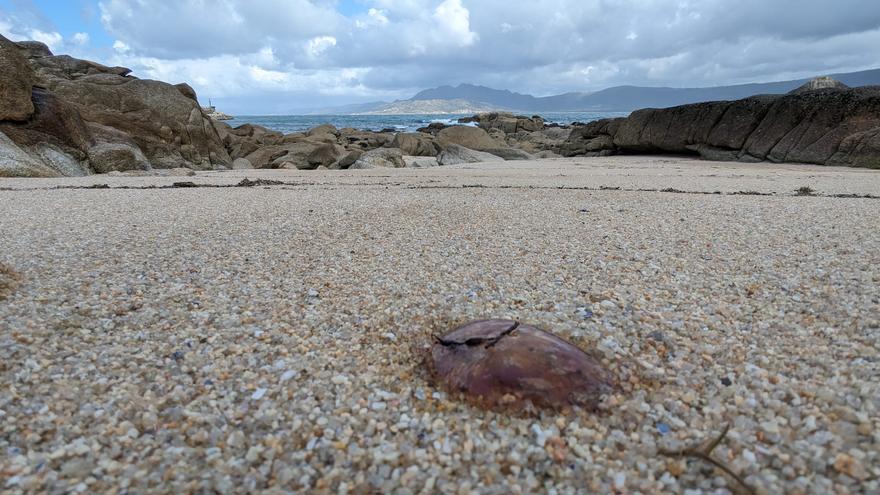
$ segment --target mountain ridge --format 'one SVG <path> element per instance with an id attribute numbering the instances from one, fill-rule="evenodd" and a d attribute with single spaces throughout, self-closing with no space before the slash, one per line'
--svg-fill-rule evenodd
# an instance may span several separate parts
<path id="1" fill-rule="evenodd" d="M 465 83 L 454 86 L 448 85 L 422 90 L 409 99 L 374 105 L 361 105 L 357 114 L 388 114 L 394 106 L 405 106 L 409 113 L 432 113 L 431 108 L 438 108 L 437 100 L 456 100 L 456 107 L 488 108 L 498 111 L 510 111 L 526 113 L 594 111 L 631 111 L 643 108 L 664 108 L 707 101 L 735 100 L 761 94 L 783 94 L 798 88 L 813 78 L 802 78 L 793 80 L 695 88 L 652 87 L 629 85 L 616 86 L 593 92 L 573 92 L 541 97 Z M 855 72 L 833 74 L 829 76 L 851 87 L 880 85 L 880 68 Z M 423 106 L 425 111 L 420 111 L 420 102 L 432 102 Z M 449 111 L 440 113 L 455 113 Z"/>

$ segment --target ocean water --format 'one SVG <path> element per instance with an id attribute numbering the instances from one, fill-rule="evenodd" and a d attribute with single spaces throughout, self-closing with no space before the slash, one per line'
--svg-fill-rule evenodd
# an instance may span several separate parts
<path id="1" fill-rule="evenodd" d="M 238 116 L 234 119 L 225 122 L 234 127 L 248 123 L 259 125 L 285 134 L 302 131 L 327 123 L 331 124 L 338 128 L 352 127 L 358 129 L 378 131 L 384 129 L 394 129 L 400 132 L 412 132 L 433 122 L 438 122 L 450 125 L 456 123 L 459 118 L 473 116 L 469 115 L 454 115 L 444 114 L 442 115 L 295 115 L 273 116 Z M 630 115 L 626 112 L 581 112 L 549 113 L 540 114 L 549 123 L 569 124 L 573 122 L 589 122 L 605 118 L 622 117 Z"/>

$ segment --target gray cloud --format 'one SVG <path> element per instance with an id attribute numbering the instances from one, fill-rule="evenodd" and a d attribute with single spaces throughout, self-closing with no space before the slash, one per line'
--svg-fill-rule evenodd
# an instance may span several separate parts
<path id="1" fill-rule="evenodd" d="M 335 0 L 104 0 L 99 3 L 104 27 L 122 43 L 112 62 L 130 65 L 145 76 L 191 81 L 200 92 L 227 98 L 263 95 L 321 93 L 329 102 L 347 98 L 356 101 L 405 97 L 425 87 L 468 82 L 542 95 L 571 91 L 593 90 L 620 84 L 698 86 L 786 79 L 824 73 L 880 67 L 880 4 L 875 0 L 742 0 L 734 4 L 727 0 L 549 0 L 522 2 L 507 0 L 356 0 L 364 12 L 343 16 Z"/>

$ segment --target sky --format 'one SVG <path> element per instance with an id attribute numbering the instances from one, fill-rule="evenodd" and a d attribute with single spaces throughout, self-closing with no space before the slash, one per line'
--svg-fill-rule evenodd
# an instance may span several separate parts
<path id="1" fill-rule="evenodd" d="M 617 85 L 692 87 L 784 80 L 880 67 L 880 0 L 685 0 L 52 0 L 0 0 L 0 33 L 13 40 L 36 39 L 49 45 L 53 52 L 131 68 L 137 77 L 190 83 L 204 104 L 210 98 L 223 111 L 240 114 L 279 114 L 352 103 L 406 99 L 420 90 L 447 84 L 473 83 L 540 96 L 576 91 L 593 91 Z"/>

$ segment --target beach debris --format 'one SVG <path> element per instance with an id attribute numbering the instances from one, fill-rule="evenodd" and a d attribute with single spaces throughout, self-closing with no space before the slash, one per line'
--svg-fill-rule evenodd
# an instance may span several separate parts
<path id="1" fill-rule="evenodd" d="M 720 434 L 715 438 L 705 442 L 675 450 L 659 449 L 658 454 L 670 457 L 689 457 L 699 459 L 711 464 L 725 473 L 737 483 L 739 488 L 738 493 L 746 494 L 750 495 L 756 493 L 755 489 L 748 484 L 744 479 L 724 463 L 712 455 L 714 450 L 726 437 L 730 429 L 730 424 L 727 424 Z"/>
<path id="2" fill-rule="evenodd" d="M 431 365 L 434 376 L 450 390 L 461 392 L 468 398 L 490 408 L 499 407 L 518 409 L 542 407 L 564 410 L 576 407 L 592 410 L 597 408 L 603 396 L 613 389 L 613 381 L 611 375 L 598 360 L 574 345 L 543 330 L 511 320 L 494 319 L 471 322 L 442 337 L 436 337 L 431 350 Z"/>
<path id="3" fill-rule="evenodd" d="M 285 185 L 285 183 L 281 181 L 266 179 L 260 179 L 252 180 L 245 178 L 235 185 L 235 187 L 249 187 L 268 186 Z"/>
<path id="4" fill-rule="evenodd" d="M 816 191 L 810 187 L 808 186 L 802 186 L 795 191 L 795 195 L 798 196 L 814 196 L 816 195 Z"/>

